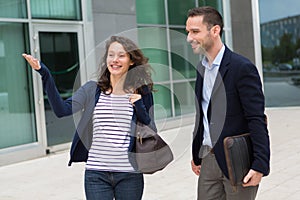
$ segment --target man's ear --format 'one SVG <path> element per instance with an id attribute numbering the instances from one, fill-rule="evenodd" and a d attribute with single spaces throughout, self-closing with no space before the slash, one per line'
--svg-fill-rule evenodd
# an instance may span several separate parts
<path id="1" fill-rule="evenodd" d="M 221 29 L 219 25 L 214 25 L 216 26 L 212 27 L 213 34 L 216 36 L 219 36 L 220 34 Z"/>

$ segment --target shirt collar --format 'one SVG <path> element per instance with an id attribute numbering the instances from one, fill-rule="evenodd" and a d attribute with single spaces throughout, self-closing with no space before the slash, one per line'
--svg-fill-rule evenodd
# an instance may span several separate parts
<path id="1" fill-rule="evenodd" d="M 209 66 L 208 61 L 206 57 L 204 57 L 202 61 L 202 65 L 206 68 L 210 70 L 215 67 L 218 66 L 220 66 L 225 50 L 225 45 L 222 45 L 222 48 L 221 48 L 213 62 L 211 67 Z"/>

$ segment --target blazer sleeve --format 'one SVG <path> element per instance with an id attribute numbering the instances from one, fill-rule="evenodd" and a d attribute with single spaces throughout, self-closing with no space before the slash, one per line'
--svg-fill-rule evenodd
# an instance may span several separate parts
<path id="1" fill-rule="evenodd" d="M 154 106 L 153 95 L 151 91 L 148 91 L 144 94 L 142 94 L 142 98 L 135 102 L 134 104 L 135 112 L 136 110 L 137 120 L 138 120 L 142 123 L 149 126 L 150 127 L 154 130 L 156 131 L 156 126 L 154 120 Z"/>
<path id="2" fill-rule="evenodd" d="M 254 158 L 251 168 L 264 174 L 265 176 L 269 174 L 270 166 L 270 145 L 268 132 L 267 125 L 265 119 L 265 115 L 264 111 L 265 105 L 264 95 L 262 90 L 262 86 L 261 82 L 260 77 L 256 68 L 252 63 L 248 62 L 239 68 L 239 79 L 237 82 L 238 87 L 238 91 L 244 114 L 247 121 L 249 132 L 250 133 L 253 146 Z"/>
<path id="3" fill-rule="evenodd" d="M 42 76 L 42 81 L 44 90 L 48 97 L 48 100 L 52 109 L 57 117 L 62 117 L 70 115 L 79 111 L 83 109 L 84 107 L 85 102 L 86 98 L 86 93 L 84 89 L 84 87 L 80 87 L 73 95 L 73 96 L 65 100 L 61 97 L 56 86 L 53 78 L 48 68 L 41 62 L 41 64 L 40 62 L 41 67 L 39 70 L 35 70 Z"/>

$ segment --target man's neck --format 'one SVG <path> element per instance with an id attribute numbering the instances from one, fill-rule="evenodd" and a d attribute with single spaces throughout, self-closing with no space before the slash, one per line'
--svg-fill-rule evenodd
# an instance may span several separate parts
<path id="1" fill-rule="evenodd" d="M 206 55 L 205 55 L 208 61 L 210 67 L 211 66 L 213 62 L 223 46 L 223 45 L 222 41 L 218 41 L 218 43 L 217 41 L 213 47 L 212 47 L 210 51 L 208 51 Z"/>

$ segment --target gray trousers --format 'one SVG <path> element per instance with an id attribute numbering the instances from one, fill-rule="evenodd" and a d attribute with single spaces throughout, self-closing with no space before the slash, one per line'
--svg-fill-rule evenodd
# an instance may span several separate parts
<path id="1" fill-rule="evenodd" d="M 220 169 L 213 153 L 208 153 L 202 160 L 200 175 L 198 181 L 198 200 L 254 200 L 256 196 L 258 190 L 258 186 L 254 187 L 243 187 L 242 185 L 238 185 L 235 189 L 231 186 L 229 181 L 224 175 Z"/>

